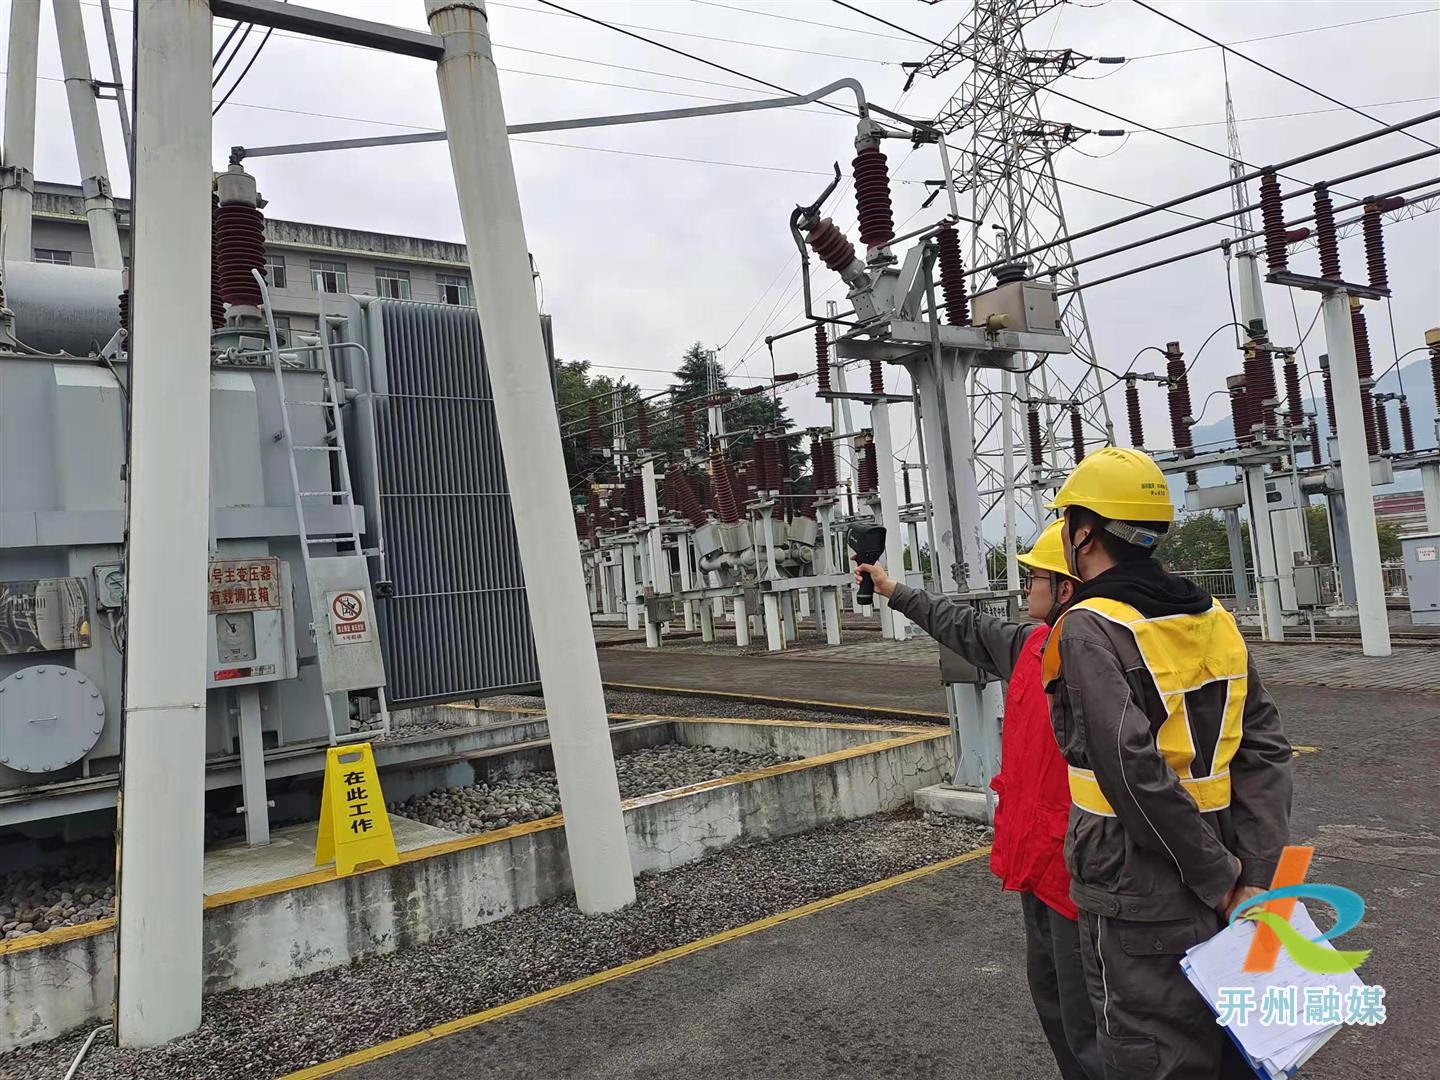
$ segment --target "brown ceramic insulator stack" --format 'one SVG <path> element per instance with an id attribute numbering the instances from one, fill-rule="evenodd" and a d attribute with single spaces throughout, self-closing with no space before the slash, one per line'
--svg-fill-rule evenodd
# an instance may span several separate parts
<path id="1" fill-rule="evenodd" d="M 715 509 L 722 522 L 732 524 L 739 521 L 738 506 L 734 496 L 735 477 L 732 469 L 722 450 L 717 446 L 711 452 L 710 467 L 711 483 Z"/>
<path id="2" fill-rule="evenodd" d="M 845 272 L 856 260 L 856 253 L 853 245 L 830 218 L 822 218 L 809 231 L 807 241 L 817 255 L 828 268 L 837 273 Z"/>
<path id="3" fill-rule="evenodd" d="M 1073 403 L 1068 406 L 1069 413 L 1072 443 L 1072 453 L 1077 466 L 1085 457 L 1083 424 L 1078 403 Z"/>
<path id="4" fill-rule="evenodd" d="M 790 448 L 788 441 L 784 437 L 779 437 L 774 440 L 774 450 L 772 456 L 776 472 L 775 481 L 775 490 L 783 494 L 791 473 Z"/>
<path id="5" fill-rule="evenodd" d="M 1285 357 L 1283 368 L 1287 405 L 1286 424 L 1294 429 L 1304 424 L 1304 413 L 1298 364 L 1293 355 Z"/>
<path id="6" fill-rule="evenodd" d="M 1435 402 L 1440 407 L 1440 339 L 1429 345 L 1429 358 Z"/>
<path id="7" fill-rule="evenodd" d="M 695 528 L 703 527 L 709 520 L 692 486 L 679 465 L 671 465 L 667 470 L 665 481 L 667 500 L 672 509 L 679 513 Z"/>
<path id="8" fill-rule="evenodd" d="M 1318 184 L 1314 190 L 1315 229 L 1317 246 L 1319 253 L 1321 276 L 1333 280 L 1341 280 L 1341 273 L 1337 234 L 1335 226 L 1333 204 L 1326 185 Z"/>
<path id="9" fill-rule="evenodd" d="M 1403 450 L 1407 453 L 1413 452 L 1415 447 L 1414 438 L 1413 421 L 1407 398 L 1402 395 L 1399 400 L 1399 416 L 1401 428 Z"/>
<path id="10" fill-rule="evenodd" d="M 817 322 L 815 329 L 816 366 L 817 390 L 823 393 L 828 393 L 831 389 L 831 379 L 829 359 L 829 346 L 824 325 Z"/>
<path id="11" fill-rule="evenodd" d="M 1308 434 L 1312 463 L 1316 465 L 1320 464 L 1322 456 L 1318 426 L 1318 422 L 1313 417 L 1308 424 Z"/>
<path id="12" fill-rule="evenodd" d="M 858 218 L 860 241 L 870 250 L 888 245 L 895 238 L 890 186 L 886 155 L 877 147 L 868 147 L 859 151 L 852 164 Z"/>
<path id="13" fill-rule="evenodd" d="M 746 469 L 747 487 L 764 490 L 768 485 L 769 473 L 768 455 L 769 451 L 768 441 L 757 434 L 747 448 L 747 465 Z"/>
<path id="14" fill-rule="evenodd" d="M 625 486 L 625 508 L 632 521 L 645 518 L 644 481 L 638 473 L 628 477 Z"/>
<path id="15" fill-rule="evenodd" d="M 1357 372 L 1359 378 L 1362 410 L 1367 441 L 1368 452 L 1372 457 L 1379 452 L 1379 446 L 1372 389 L 1373 385 L 1373 363 L 1365 314 L 1357 301 L 1351 300 L 1351 321 Z"/>
<path id="16" fill-rule="evenodd" d="M 643 401 L 639 401 L 636 406 L 638 443 L 639 449 L 646 450 L 650 448 L 650 430 L 648 409 Z"/>
<path id="17" fill-rule="evenodd" d="M 603 456 L 603 441 L 600 427 L 598 402 L 590 401 L 588 407 L 588 432 L 589 450 L 592 458 Z"/>
<path id="18" fill-rule="evenodd" d="M 1234 432 L 1237 444 L 1241 447 L 1249 446 L 1253 441 L 1253 426 L 1251 422 L 1244 375 L 1227 377 L 1226 384 L 1229 394 Z"/>
<path id="19" fill-rule="evenodd" d="M 599 493 L 592 487 L 588 494 L 587 501 L 587 511 L 593 528 L 599 521 L 601 517 L 601 505 Z"/>
<path id="20" fill-rule="evenodd" d="M 218 215 L 219 205 L 218 192 L 212 188 L 212 257 L 210 291 L 210 316 L 212 329 L 218 329 L 224 325 L 225 306 L 220 291 L 218 227 Z"/>
<path id="21" fill-rule="evenodd" d="M 1288 253 L 1283 204 L 1279 182 L 1274 170 L 1265 170 L 1262 174 L 1259 190 L 1263 226 L 1265 237 L 1268 272 L 1275 273 L 1288 270 Z"/>
<path id="22" fill-rule="evenodd" d="M 1246 379 L 1246 398 L 1250 407 L 1251 423 L 1262 426 L 1266 437 L 1272 437 L 1276 429 L 1276 408 L 1278 393 L 1275 381 L 1273 355 L 1268 346 L 1262 343 L 1255 343 L 1247 349 L 1243 367 Z"/>
<path id="23" fill-rule="evenodd" d="M 884 387 L 882 361 L 877 358 L 872 358 L 869 362 L 870 393 L 874 395 L 883 395 Z"/>
<path id="24" fill-rule="evenodd" d="M 1167 361 L 1166 372 L 1169 388 L 1167 397 L 1174 447 L 1183 458 L 1193 456 L 1193 436 L 1191 430 L 1192 406 L 1188 384 L 1188 375 L 1178 341 L 1168 342 L 1165 353 Z M 1193 487 L 1197 482 L 1197 475 L 1190 471 L 1187 475 L 1187 483 Z"/>
<path id="25" fill-rule="evenodd" d="M 1032 473 L 1038 473 L 1043 464 L 1043 444 L 1042 429 L 1038 405 L 1032 403 L 1027 406 L 1027 425 Z"/>
<path id="26" fill-rule="evenodd" d="M 878 493 L 878 465 L 876 457 L 875 446 L 874 442 L 866 442 L 861 448 L 861 454 L 858 470 L 858 481 L 860 493 Z"/>
<path id="27" fill-rule="evenodd" d="M 687 450 L 694 450 L 697 446 L 697 433 L 693 405 L 685 404 L 682 410 L 682 419 L 684 438 L 684 445 Z"/>
<path id="28" fill-rule="evenodd" d="M 1322 363 L 1321 367 L 1322 383 L 1326 410 L 1328 430 L 1333 436 L 1336 432 L 1336 426 L 1333 387 L 1328 366 Z"/>
<path id="29" fill-rule="evenodd" d="M 1385 254 L 1383 228 L 1380 209 L 1377 202 L 1366 202 L 1363 213 L 1363 230 L 1367 269 L 1370 287 L 1374 289 L 1388 289 L 1388 272 Z"/>
<path id="30" fill-rule="evenodd" d="M 1388 409 L 1388 401 L 1382 400 L 1376 400 L 1372 400 L 1372 404 L 1376 429 L 1378 454 L 1390 454 L 1391 448 Z"/>
<path id="31" fill-rule="evenodd" d="M 215 239 L 220 298 L 228 305 L 260 306 L 262 299 L 259 285 L 252 274 L 253 270 L 264 271 L 266 263 L 263 215 L 256 207 L 239 203 L 221 204 L 216 212 Z"/>
<path id="32" fill-rule="evenodd" d="M 130 329 L 130 293 L 128 287 L 118 295 L 118 305 L 120 320 L 120 325 L 128 334 Z M 3 306 L 3 298 L 0 298 L 0 306 Z"/>
<path id="33" fill-rule="evenodd" d="M 911 489 L 910 473 L 908 467 L 902 467 L 902 484 L 904 505 L 912 505 L 913 499 Z"/>
<path id="34" fill-rule="evenodd" d="M 1144 450 L 1144 437 L 1137 382 L 1134 378 L 1126 378 L 1125 398 L 1132 448 Z"/>
<path id="35" fill-rule="evenodd" d="M 941 286 L 944 297 L 947 324 L 955 326 L 969 326 L 970 316 L 964 267 L 958 234 L 953 225 L 947 223 L 936 233 L 936 239 Z"/>

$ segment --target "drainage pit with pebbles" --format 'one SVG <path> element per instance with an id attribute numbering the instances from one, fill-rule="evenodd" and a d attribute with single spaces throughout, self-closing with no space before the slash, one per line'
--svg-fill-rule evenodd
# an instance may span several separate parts
<path id="1" fill-rule="evenodd" d="M 447 789 L 390 804 L 390 813 L 458 833 L 479 833 L 552 816 L 561 812 L 557 779 L 554 772 L 540 772 L 516 778 Z M 668 744 L 634 751 L 615 759 L 621 798 L 631 798 L 777 765 L 798 759 L 764 752 L 750 752 L 707 746 Z"/>
<path id="2" fill-rule="evenodd" d="M 65 927 L 83 925 L 114 914 L 114 859 L 96 850 L 56 865 L 0 873 L 0 940 L 11 940 Z"/>

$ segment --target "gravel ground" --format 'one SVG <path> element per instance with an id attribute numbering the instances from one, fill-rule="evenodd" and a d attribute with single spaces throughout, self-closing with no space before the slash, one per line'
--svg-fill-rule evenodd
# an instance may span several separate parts
<path id="1" fill-rule="evenodd" d="M 77 1080 L 263 1080 L 490 1007 L 883 878 L 971 850 L 988 841 L 988 830 L 951 819 L 925 819 L 905 810 L 763 844 L 737 846 L 695 864 L 637 880 L 637 903 L 608 916 L 582 917 L 570 901 L 550 903 L 491 924 L 382 957 L 272 987 L 213 995 L 208 1000 L 200 1030 L 163 1048 L 143 1052 L 117 1049 L 108 1033 L 96 1040 Z M 80 1033 L 0 1057 L 0 1074 L 8 1080 L 58 1080 L 86 1035 Z"/>
<path id="2" fill-rule="evenodd" d="M 64 862 L 55 866 L 0 873 L 0 939 L 8 940 L 40 933 L 55 928 L 85 924 L 113 914 L 114 855 L 99 845 L 86 845 Z"/>
<path id="3" fill-rule="evenodd" d="M 807 720 L 823 722 L 886 724 L 925 724 L 944 725 L 946 721 L 932 717 L 903 717 L 891 715 L 841 713 L 800 707 L 771 705 L 728 698 L 607 689 L 604 694 L 609 713 L 762 719 Z M 481 704 L 497 707 L 544 709 L 543 697 L 524 695 L 511 695 L 482 699 Z"/>
<path id="4" fill-rule="evenodd" d="M 558 784 L 555 772 L 542 772 L 498 782 L 450 788 L 389 805 L 391 813 L 458 833 L 478 833 L 555 815 L 561 811 Z M 631 798 L 784 763 L 796 758 L 705 746 L 665 745 L 635 751 L 615 759 L 621 798 Z"/>

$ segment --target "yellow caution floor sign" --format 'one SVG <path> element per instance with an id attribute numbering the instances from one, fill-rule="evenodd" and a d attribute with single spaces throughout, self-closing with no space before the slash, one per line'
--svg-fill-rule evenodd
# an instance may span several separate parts
<path id="1" fill-rule="evenodd" d="M 363 865 L 398 865 L 398 856 L 370 744 L 363 743 L 328 749 L 315 862 L 318 867 L 334 861 L 338 876 L 347 876 Z"/>

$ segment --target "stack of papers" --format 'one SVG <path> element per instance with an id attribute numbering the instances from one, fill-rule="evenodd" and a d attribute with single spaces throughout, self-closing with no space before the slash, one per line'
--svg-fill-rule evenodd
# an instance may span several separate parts
<path id="1" fill-rule="evenodd" d="M 1292 1077 L 1302 1064 L 1341 1029 L 1342 1024 L 1326 1017 L 1316 1022 L 1305 1018 L 1306 989 L 1312 989 L 1312 995 L 1331 993 L 1327 988 L 1336 988 L 1342 1000 L 1352 988 L 1365 985 L 1353 972 L 1336 975 L 1311 973 L 1299 967 L 1282 948 L 1273 971 L 1261 973 L 1245 972 L 1242 967 L 1259 924 L 1241 918 L 1207 941 L 1190 949 L 1181 963 L 1183 970 L 1214 1012 L 1230 1014 L 1229 1033 L 1260 1077 L 1269 1080 Z M 1290 921 L 1297 931 L 1313 941 L 1320 933 L 1303 904 L 1298 901 Z M 1245 990 L 1253 991 L 1254 1008 L 1242 1019 L 1232 1004 Z M 1298 1006 L 1293 1012 L 1279 1007 L 1261 1008 L 1269 991 L 1272 1006 L 1290 999 Z"/>

